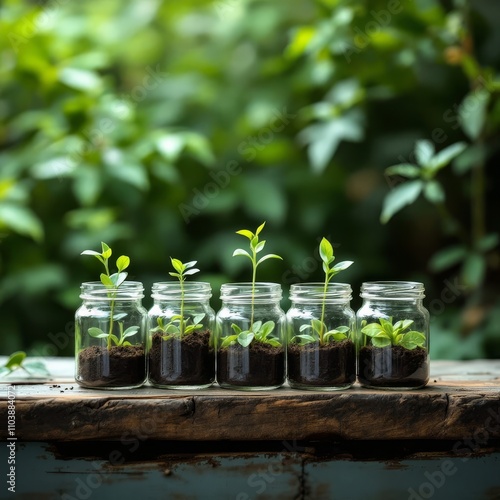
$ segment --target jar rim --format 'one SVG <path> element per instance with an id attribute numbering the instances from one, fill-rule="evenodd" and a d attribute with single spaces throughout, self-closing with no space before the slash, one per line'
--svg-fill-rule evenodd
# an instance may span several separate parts
<path id="1" fill-rule="evenodd" d="M 83 282 L 80 287 L 81 291 L 80 296 L 81 299 L 105 300 L 109 301 L 114 300 L 136 300 L 144 298 L 144 287 L 142 282 L 136 281 L 126 281 L 116 288 L 107 287 L 99 281 L 93 281 L 91 282 Z"/>
<path id="2" fill-rule="evenodd" d="M 294 302 L 321 302 L 324 300 L 329 303 L 342 303 L 349 302 L 352 298 L 352 288 L 350 284 L 344 283 L 328 283 L 325 295 L 324 282 L 312 282 L 308 283 L 302 283 L 292 284 L 290 288 L 290 300 Z"/>
<path id="3" fill-rule="evenodd" d="M 360 293 L 360 297 L 368 299 L 408 300 L 423 299 L 425 295 L 424 283 L 413 281 L 372 281 L 362 283 Z"/>
<path id="4" fill-rule="evenodd" d="M 153 283 L 152 287 L 151 298 L 159 300 L 179 300 L 182 298 L 181 293 L 181 287 L 180 282 L 170 281 L 168 282 L 157 282 Z M 191 281 L 183 283 L 183 295 L 185 300 L 209 300 L 212 296 L 211 284 L 207 282 Z"/>
<path id="5" fill-rule="evenodd" d="M 235 282 L 222 284 L 220 290 L 220 299 L 224 301 L 245 302 L 251 301 L 252 295 L 252 282 Z M 282 297 L 282 289 L 280 284 L 269 282 L 255 282 L 254 299 L 256 302 L 279 301 Z"/>

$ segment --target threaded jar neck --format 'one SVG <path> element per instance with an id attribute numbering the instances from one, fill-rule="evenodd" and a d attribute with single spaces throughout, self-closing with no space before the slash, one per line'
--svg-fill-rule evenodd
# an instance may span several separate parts
<path id="1" fill-rule="evenodd" d="M 373 300 L 392 300 L 396 301 L 403 300 L 421 300 L 425 297 L 423 284 L 419 282 L 403 281 L 375 281 L 362 283 L 360 296 L 364 299 Z"/>
<path id="2" fill-rule="evenodd" d="M 290 285 L 290 300 L 295 303 L 320 303 L 324 301 L 327 303 L 348 303 L 352 298 L 352 289 L 349 284 L 339 283 L 329 283 L 325 292 L 324 283 L 317 282 L 313 283 L 303 283 Z"/>
<path id="3" fill-rule="evenodd" d="M 130 300 L 141 300 L 144 296 L 144 287 L 141 282 L 133 281 L 127 281 L 123 283 L 117 288 L 107 287 L 100 282 L 86 282 L 81 284 L 81 291 L 80 298 L 84 300 L 109 301 Z"/>
<path id="4" fill-rule="evenodd" d="M 252 299 L 252 283 L 229 283 L 221 285 L 221 293 L 220 297 L 223 302 L 238 303 L 251 303 Z M 256 282 L 254 292 L 254 303 L 260 303 L 279 302 L 282 297 L 282 290 L 280 285 L 275 283 Z"/>
<path id="5" fill-rule="evenodd" d="M 152 292 L 151 296 L 154 300 L 167 301 L 177 301 L 183 299 L 186 301 L 204 301 L 209 300 L 212 296 L 211 284 L 207 282 L 199 282 L 192 281 L 183 283 L 183 293 L 179 282 L 157 282 L 152 285 Z"/>

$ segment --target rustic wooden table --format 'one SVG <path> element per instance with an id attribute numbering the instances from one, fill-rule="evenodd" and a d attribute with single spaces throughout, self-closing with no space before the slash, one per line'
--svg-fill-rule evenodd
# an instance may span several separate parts
<path id="1" fill-rule="evenodd" d="M 110 498 L 204 498 L 225 499 L 275 498 L 354 499 L 360 498 L 409 499 L 431 498 L 500 499 L 500 361 L 484 360 L 461 362 L 438 361 L 431 363 L 431 380 L 426 388 L 416 391 L 374 391 L 356 386 L 350 390 L 335 392 L 300 391 L 284 388 L 272 391 L 249 393 L 212 388 L 200 391 L 167 391 L 149 387 L 125 391 L 101 391 L 82 389 L 72 380 L 73 360 L 52 358 L 48 363 L 55 379 L 38 384 L 0 384 L 0 434 L 8 446 L 3 446 L 2 468 L 12 475 L 8 461 L 14 457 L 15 492 L 23 498 Z M 0 486 L 0 498 L 8 498 L 8 482 Z M 15 414 L 15 426 L 9 428 L 9 415 Z"/>

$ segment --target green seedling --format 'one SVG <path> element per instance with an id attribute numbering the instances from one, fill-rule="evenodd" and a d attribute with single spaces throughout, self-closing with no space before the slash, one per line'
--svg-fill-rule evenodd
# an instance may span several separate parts
<path id="1" fill-rule="evenodd" d="M 184 282 L 188 275 L 193 275 L 199 272 L 199 269 L 195 268 L 197 261 L 192 261 L 184 264 L 178 259 L 171 258 L 171 262 L 175 272 L 169 272 L 170 275 L 177 278 L 180 284 L 181 295 L 180 314 L 172 316 L 170 322 L 165 324 L 162 317 L 157 317 L 157 327 L 152 332 L 158 332 L 162 335 L 163 341 L 173 337 L 180 338 L 204 327 L 201 321 L 206 317 L 204 313 L 196 315 L 191 318 L 186 318 L 184 314 L 184 296 L 185 298 Z M 189 324 L 190 320 L 193 323 Z"/>
<path id="2" fill-rule="evenodd" d="M 118 288 L 123 284 L 129 274 L 125 270 L 130 266 L 130 258 L 124 255 L 120 256 L 116 262 L 117 272 L 110 274 L 109 265 L 109 260 L 112 254 L 112 250 L 106 243 L 101 242 L 102 249 L 101 253 L 91 250 L 85 250 L 80 255 L 90 255 L 96 257 L 104 266 L 105 272 L 100 274 L 100 281 L 107 289 L 111 289 L 107 297 L 111 299 L 110 304 L 110 312 L 109 327 L 107 333 L 98 327 L 92 327 L 88 329 L 88 333 L 93 337 L 107 339 L 107 348 L 110 349 L 113 344 L 117 346 L 130 346 L 131 342 L 124 340 L 137 334 L 139 330 L 139 326 L 132 326 L 124 330 L 123 323 L 118 320 L 124 315 L 114 316 L 115 300 Z M 119 337 L 113 333 L 115 320 L 118 323 Z"/>
<path id="3" fill-rule="evenodd" d="M 400 346 L 410 350 L 424 346 L 426 338 L 424 333 L 413 330 L 407 331 L 415 321 L 411 320 L 403 320 L 397 321 L 393 326 L 393 318 L 391 317 L 388 319 L 380 318 L 377 322 L 366 324 L 366 321 L 363 321 L 361 331 L 366 337 L 370 337 L 373 346 L 377 347 Z"/>
<path id="4" fill-rule="evenodd" d="M 243 347 L 248 347 L 254 340 L 258 342 L 269 344 L 276 347 L 280 347 L 281 343 L 276 339 L 268 336 L 273 332 L 276 324 L 272 321 L 263 322 L 254 320 L 255 286 L 257 269 L 260 264 L 269 259 L 278 259 L 283 260 L 281 256 L 274 254 L 268 254 L 258 258 L 258 254 L 265 248 L 266 240 L 259 241 L 259 236 L 265 225 L 265 221 L 257 229 L 255 233 L 245 229 L 235 232 L 249 239 L 250 252 L 243 249 L 236 249 L 233 253 L 233 257 L 238 256 L 243 256 L 248 258 L 252 264 L 251 312 L 250 325 L 248 330 L 243 330 L 236 324 L 230 325 L 235 333 L 222 339 L 221 347 L 226 347 L 238 343 Z"/>
<path id="5" fill-rule="evenodd" d="M 312 319 L 310 324 L 303 324 L 298 331 L 310 333 L 302 333 L 293 337 L 291 342 L 301 343 L 302 345 L 319 342 L 321 346 L 332 341 L 340 341 L 348 338 L 350 329 L 346 326 L 340 326 L 332 330 L 328 330 L 324 320 L 325 314 L 326 295 L 330 281 L 335 275 L 351 266 L 353 261 L 342 261 L 333 266 L 333 263 L 335 259 L 333 247 L 326 238 L 322 238 L 319 248 L 319 252 L 322 262 L 322 266 L 325 276 L 324 282 L 321 315 L 320 320 L 316 319 Z"/>
<path id="6" fill-rule="evenodd" d="M 45 378 L 51 375 L 50 373 L 42 361 L 38 361 L 26 360 L 27 356 L 25 352 L 21 351 L 17 351 L 10 355 L 6 363 L 0 367 L 0 378 L 5 377 L 18 370 L 22 370 L 27 373 L 29 378 Z"/>

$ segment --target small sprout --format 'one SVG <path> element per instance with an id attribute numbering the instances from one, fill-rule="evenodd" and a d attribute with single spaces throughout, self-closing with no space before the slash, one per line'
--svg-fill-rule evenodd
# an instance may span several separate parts
<path id="1" fill-rule="evenodd" d="M 249 244 L 250 252 L 243 249 L 236 249 L 233 253 L 233 257 L 238 256 L 244 256 L 251 260 L 252 266 L 251 313 L 250 326 L 248 330 L 243 330 L 234 323 L 231 327 L 235 333 L 222 339 L 221 347 L 223 348 L 238 343 L 243 347 L 247 347 L 254 341 L 264 343 L 276 347 L 281 347 L 281 342 L 274 337 L 269 337 L 275 327 L 274 321 L 268 321 L 263 324 L 259 321 L 254 322 L 254 310 L 255 294 L 256 274 L 258 266 L 268 259 L 278 259 L 282 260 L 282 257 L 276 254 L 271 254 L 263 255 L 259 259 L 257 255 L 265 248 L 266 240 L 259 241 L 259 236 L 265 225 L 265 221 L 257 229 L 254 234 L 251 230 L 243 229 L 236 232 L 236 233 L 245 237 L 249 240 Z"/>
<path id="2" fill-rule="evenodd" d="M 199 272 L 199 269 L 195 268 L 197 261 L 192 261 L 184 264 L 178 259 L 171 258 L 171 262 L 175 272 L 168 272 L 171 276 L 175 277 L 179 280 L 181 292 L 181 299 L 180 314 L 173 316 L 168 324 L 164 324 L 163 318 L 157 317 L 157 326 L 153 331 L 161 334 L 164 341 L 174 337 L 179 338 L 194 332 L 203 328 L 203 324 L 201 323 L 205 316 L 205 313 L 195 315 L 191 318 L 186 318 L 184 314 L 184 300 L 185 294 L 184 287 L 184 283 L 186 276 L 193 275 Z M 190 320 L 192 324 L 189 324 Z"/>
<path id="3" fill-rule="evenodd" d="M 123 322 L 117 321 L 120 334 L 119 338 L 113 334 L 114 322 L 119 319 L 114 314 L 116 291 L 125 281 L 128 275 L 125 271 L 130 265 L 130 258 L 124 255 L 120 256 L 116 261 L 117 272 L 110 274 L 109 265 L 109 260 L 112 255 L 112 250 L 106 243 L 101 242 L 102 249 L 101 253 L 91 250 L 85 250 L 80 255 L 90 255 L 96 257 L 104 266 L 105 272 L 100 274 L 100 281 L 108 289 L 113 290 L 108 293 L 108 297 L 111 298 L 110 307 L 110 316 L 108 332 L 96 327 L 92 327 L 88 329 L 89 335 L 95 338 L 103 338 L 107 339 L 107 348 L 110 349 L 113 344 L 117 346 L 131 346 L 130 342 L 124 339 L 137 334 L 139 327 L 135 326 L 130 327 L 123 331 Z"/>
<path id="4" fill-rule="evenodd" d="M 10 355 L 10 356 L 4 365 L 0 367 L 0 378 L 5 377 L 18 370 L 22 370 L 27 373 L 29 378 L 44 378 L 50 376 L 50 373 L 42 361 L 34 361 L 27 359 L 26 353 L 22 351 L 17 351 Z"/>
<path id="5" fill-rule="evenodd" d="M 326 295 L 329 283 L 334 276 L 352 265 L 353 261 L 342 261 L 333 266 L 333 263 L 335 259 L 333 247 L 326 238 L 322 238 L 319 248 L 319 253 L 323 263 L 322 267 L 325 274 L 321 315 L 320 320 L 316 319 L 312 319 L 310 324 L 305 324 L 300 327 L 299 332 L 311 331 L 308 333 L 302 333 L 293 337 L 291 341 L 302 345 L 319 342 L 321 346 L 329 342 L 345 340 L 349 337 L 350 329 L 346 326 L 340 326 L 335 329 L 328 331 L 324 320 L 325 314 Z"/>
<path id="6" fill-rule="evenodd" d="M 367 324 L 362 324 L 361 332 L 366 336 L 371 338 L 372 345 L 376 347 L 401 346 L 409 350 L 424 346 L 426 338 L 424 333 L 413 330 L 407 331 L 415 321 L 411 320 L 403 320 L 397 321 L 393 326 L 393 320 L 391 316 L 389 319 L 380 318 L 378 322 Z"/>

